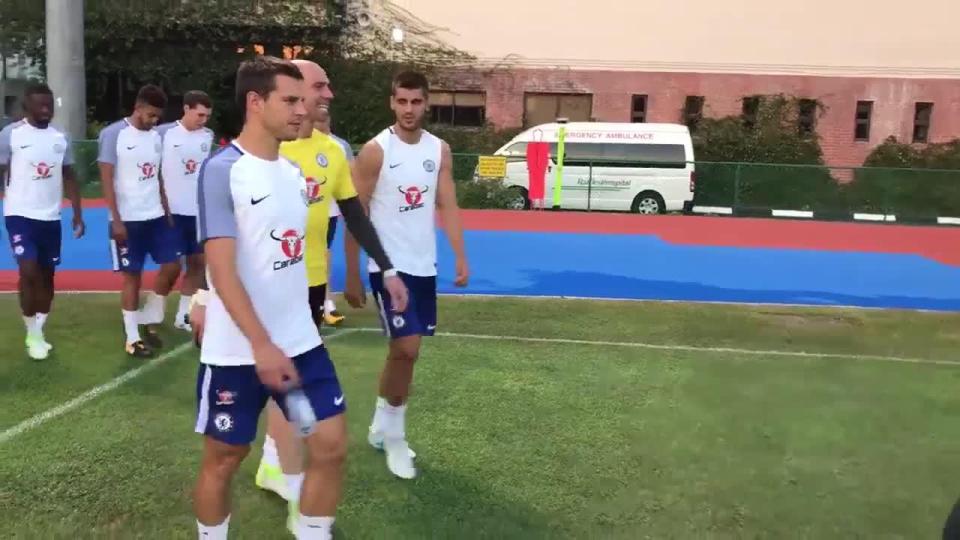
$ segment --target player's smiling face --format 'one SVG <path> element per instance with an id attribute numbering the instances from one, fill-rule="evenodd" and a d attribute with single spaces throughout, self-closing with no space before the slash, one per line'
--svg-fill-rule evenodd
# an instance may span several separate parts
<path id="1" fill-rule="evenodd" d="M 330 82 L 326 73 L 322 68 L 316 67 L 315 70 L 309 70 L 305 76 L 306 96 L 306 107 L 311 120 L 318 122 L 322 122 L 326 121 L 329 115 L 329 107 L 334 95 L 330 86 Z"/>
<path id="2" fill-rule="evenodd" d="M 397 124 L 403 129 L 412 131 L 420 128 L 427 108 L 427 101 L 425 93 L 422 89 L 414 89 L 396 88 L 394 94 L 391 98 L 391 108 L 395 113 Z"/>
<path id="3" fill-rule="evenodd" d="M 263 111 L 262 120 L 266 129 L 280 141 L 287 141 L 297 139 L 300 128 L 307 112 L 304 99 L 304 82 L 284 75 L 277 75 L 275 79 L 275 88 L 263 103 Z"/>

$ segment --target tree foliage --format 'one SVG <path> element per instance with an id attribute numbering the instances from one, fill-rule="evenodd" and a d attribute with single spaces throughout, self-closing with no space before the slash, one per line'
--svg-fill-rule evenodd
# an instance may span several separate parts
<path id="1" fill-rule="evenodd" d="M 864 165 L 870 167 L 918 168 L 929 169 L 960 169 L 960 139 L 942 143 L 937 143 L 918 146 L 899 142 L 896 137 L 890 137 L 875 148 L 866 159 Z"/>
<path id="2" fill-rule="evenodd" d="M 793 97 L 782 95 L 758 97 L 756 113 L 752 119 L 740 115 L 701 120 L 694 135 L 695 154 L 698 161 L 803 164 L 823 164 L 823 155 L 817 131 L 806 133 L 799 128 L 799 100 Z"/>
<path id="3" fill-rule="evenodd" d="M 233 84 L 237 63 L 257 53 L 311 58 L 328 68 L 335 89 L 344 89 L 334 102 L 334 113 L 351 119 L 339 126 L 353 140 L 366 136 L 390 118 L 385 105 L 390 77 L 400 64 L 423 68 L 468 61 L 468 56 L 437 44 L 412 42 L 394 48 L 389 38 L 389 28 L 380 23 L 359 26 L 357 16 L 347 10 L 348 2 L 322 2 L 301 0 L 86 0 L 85 34 L 88 107 L 92 123 L 107 122 L 129 112 L 136 90 L 145 83 L 158 84 L 175 98 L 192 89 L 204 89 L 214 99 L 215 109 L 211 125 L 219 134 L 230 136 L 239 132 L 239 115 L 234 103 Z M 43 64 L 45 57 L 43 38 L 45 26 L 43 1 L 37 0 L 2 0 L 3 14 L 0 25 L 4 51 L 21 53 Z M 173 98 L 168 114 L 175 118 L 179 102 Z"/>
<path id="4" fill-rule="evenodd" d="M 800 125 L 800 100 L 783 94 L 757 98 L 755 114 L 748 118 L 742 115 L 701 120 L 694 135 L 695 156 L 697 161 L 697 187 L 695 198 L 697 204 L 754 208 L 821 209 L 839 206 L 837 184 L 824 164 L 822 151 L 816 130 L 804 131 Z"/>

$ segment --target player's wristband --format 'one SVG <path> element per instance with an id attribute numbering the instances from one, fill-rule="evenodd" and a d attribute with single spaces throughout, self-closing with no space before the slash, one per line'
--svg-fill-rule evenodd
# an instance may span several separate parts
<path id="1" fill-rule="evenodd" d="M 398 273 L 396 269 L 390 269 L 383 271 L 383 277 L 386 278 L 394 277 L 398 275 Z"/>
<path id="2" fill-rule="evenodd" d="M 191 298 L 189 309 L 192 309 L 196 305 L 202 306 L 206 306 L 208 299 L 209 291 L 204 289 L 197 289 Z"/>

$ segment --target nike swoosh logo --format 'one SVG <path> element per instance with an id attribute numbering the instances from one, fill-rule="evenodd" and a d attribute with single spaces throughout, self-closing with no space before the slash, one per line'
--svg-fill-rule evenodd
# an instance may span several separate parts
<path id="1" fill-rule="evenodd" d="M 126 148 L 127 150 L 131 150 L 137 147 L 136 146 L 136 145 L 132 146 L 127 146 Z"/>
<path id="2" fill-rule="evenodd" d="M 339 406 L 343 403 L 344 399 L 344 396 L 342 395 L 334 399 L 334 402 L 335 406 Z"/>
<path id="3" fill-rule="evenodd" d="M 252 205 L 256 205 L 258 204 L 270 196 L 270 194 L 259 199 L 255 199 L 251 198 L 251 203 Z"/>
<path id="4" fill-rule="evenodd" d="M 396 163 L 398 164 L 393 164 L 389 165 L 389 168 L 392 169 L 397 167 L 403 164 L 401 163 Z"/>
<path id="5" fill-rule="evenodd" d="M 174 148 L 178 148 L 183 145 L 180 144 L 174 144 L 173 146 Z"/>
<path id="6" fill-rule="evenodd" d="M 22 145 L 18 148 L 23 149 L 25 149 L 30 147 L 31 146 L 33 145 Z"/>

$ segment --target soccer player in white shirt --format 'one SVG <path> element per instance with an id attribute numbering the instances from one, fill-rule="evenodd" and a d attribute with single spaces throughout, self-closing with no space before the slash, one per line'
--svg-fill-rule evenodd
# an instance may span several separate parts
<path id="1" fill-rule="evenodd" d="M 436 251 L 435 212 L 438 211 L 456 259 L 454 285 L 466 287 L 469 274 L 452 172 L 452 155 L 448 144 L 421 128 L 428 105 L 428 82 L 423 74 L 403 71 L 393 80 L 391 106 L 397 121 L 365 145 L 355 160 L 354 182 L 361 201 L 369 205 L 370 217 L 390 257 L 409 291 L 407 309 L 397 310 L 383 290 L 383 274 L 376 261 L 371 260 L 369 266 L 371 288 L 380 311 L 381 323 L 390 339 L 388 355 L 380 380 L 379 396 L 367 439 L 373 447 L 385 450 L 388 469 L 396 476 L 406 479 L 415 478 L 414 455 L 406 442 L 405 423 L 406 406 L 416 361 L 419 356 L 422 336 L 433 336 L 437 322 Z M 356 242 L 349 238 L 345 246 L 347 270 L 346 297 L 352 307 L 361 307 L 365 302 Z"/>
<path id="2" fill-rule="evenodd" d="M 213 144 L 213 132 L 205 126 L 212 112 L 212 101 L 206 93 L 194 89 L 183 96 L 183 115 L 180 120 L 158 126 L 157 130 L 162 137 L 163 143 L 160 173 L 172 216 L 178 250 L 185 259 L 186 272 L 182 281 L 179 305 L 174 321 L 174 328 L 191 331 L 187 320 L 190 298 L 199 286 L 204 268 L 202 252 L 198 246 L 196 225 L 197 207 L 197 177 L 201 165 L 210 154 Z M 163 324 L 166 297 L 152 291 L 145 300 L 140 323 L 152 326 Z M 159 290 L 171 290 L 179 276 L 179 260 L 176 273 L 164 276 L 172 281 L 161 286 Z"/>
<path id="3" fill-rule="evenodd" d="M 3 205 L 7 231 L 13 253 L 19 267 L 19 299 L 26 331 L 25 343 L 29 357 L 40 360 L 47 358 L 52 346 L 44 338 L 43 327 L 53 305 L 55 268 L 60 262 L 61 238 L 61 207 L 64 190 L 71 201 L 73 210 L 72 223 L 75 239 L 85 234 L 79 188 L 73 169 L 72 145 L 68 135 L 50 126 L 54 111 L 53 93 L 46 84 L 30 84 L 24 94 L 25 119 L 8 125 L 0 131 L 0 181 L 6 193 Z"/>
<path id="4" fill-rule="evenodd" d="M 139 90 L 132 115 L 106 127 L 100 132 L 98 161 L 103 192 L 108 208 L 110 221 L 110 240 L 114 271 L 122 272 L 121 307 L 126 338 L 125 349 L 129 355 L 139 358 L 151 357 L 162 344 L 158 336 L 148 328 L 142 337 L 139 330 L 142 314 L 138 311 L 142 269 L 148 253 L 161 268 L 155 282 L 155 294 L 166 297 L 173 282 L 170 276 L 179 273 L 179 246 L 162 180 L 159 174 L 162 146 L 161 136 L 155 128 L 166 105 L 166 96 L 160 88 L 148 84 Z"/>
<path id="5" fill-rule="evenodd" d="M 244 128 L 235 141 L 206 161 L 199 176 L 199 236 L 205 254 L 209 287 L 204 315 L 196 317 L 201 349 L 197 386 L 198 408 L 196 431 L 205 435 L 201 468 L 193 496 L 200 537 L 210 540 L 226 540 L 230 514 L 229 491 L 232 478 L 256 436 L 259 415 L 271 396 L 305 439 L 308 457 L 299 499 L 299 516 L 294 530 L 299 539 L 329 539 L 340 494 L 347 441 L 344 397 L 335 370 L 314 323 L 309 303 L 304 244 L 309 204 L 316 203 L 299 168 L 279 155 L 279 142 L 296 139 L 305 116 L 303 75 L 294 63 L 264 56 L 240 64 L 235 85 L 238 104 L 244 112 Z M 385 267 L 385 287 L 398 308 L 406 305 L 406 290 L 376 238 L 372 224 L 365 218 L 355 221 L 354 233 L 373 259 Z M 365 216 L 356 196 L 350 206 L 358 216 Z"/>

